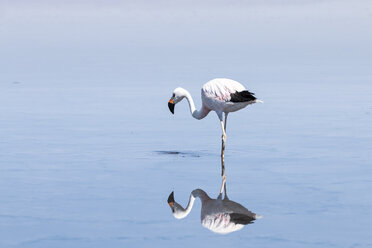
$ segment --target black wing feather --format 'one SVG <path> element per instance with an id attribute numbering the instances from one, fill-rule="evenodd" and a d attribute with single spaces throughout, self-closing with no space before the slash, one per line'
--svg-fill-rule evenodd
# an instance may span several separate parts
<path id="1" fill-rule="evenodd" d="M 252 223 L 255 219 L 252 217 L 247 215 L 236 213 L 231 213 L 230 216 L 230 221 L 236 224 L 240 224 L 244 225 Z"/>
<path id="2" fill-rule="evenodd" d="M 256 96 L 255 98 L 254 93 L 250 92 L 247 90 L 244 91 L 232 93 L 230 95 L 230 101 L 233 102 L 243 102 L 252 101 L 256 100 Z"/>

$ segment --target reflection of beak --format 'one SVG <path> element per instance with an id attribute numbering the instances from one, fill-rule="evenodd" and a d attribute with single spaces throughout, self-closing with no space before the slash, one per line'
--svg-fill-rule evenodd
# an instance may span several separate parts
<path id="1" fill-rule="evenodd" d="M 174 192 L 172 191 L 173 192 L 169 195 L 168 200 L 169 201 L 167 201 L 170 207 L 172 208 L 174 203 Z"/>
<path id="2" fill-rule="evenodd" d="M 169 110 L 170 110 L 173 115 L 174 113 L 174 109 L 175 105 L 173 99 L 174 98 L 171 98 L 168 103 Z"/>

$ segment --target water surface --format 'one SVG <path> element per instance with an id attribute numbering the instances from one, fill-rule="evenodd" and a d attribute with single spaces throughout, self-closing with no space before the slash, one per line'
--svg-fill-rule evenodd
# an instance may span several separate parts
<path id="1" fill-rule="evenodd" d="M 3 3 L 3 30 L 0 88 L 0 247 L 23 247 L 191 247 L 243 246 L 260 247 L 372 247 L 370 231 L 372 199 L 370 193 L 372 186 L 371 174 L 372 120 L 371 42 L 369 4 L 352 6 L 346 2 L 310 1 L 308 6 L 291 2 L 260 4 L 253 1 L 243 5 L 168 5 L 164 2 L 149 8 L 134 4 L 113 2 L 89 5 L 82 1 L 78 5 L 49 3 L 37 0 L 35 5 Z M 240 231 L 225 235 L 216 235 L 200 225 L 200 202 L 196 202 L 194 209 L 186 219 L 175 221 L 167 203 L 167 196 L 174 190 L 180 203 L 185 205 L 192 190 L 200 187 L 215 198 L 221 184 L 219 159 L 221 132 L 217 117 L 213 112 L 200 122 L 191 118 L 186 102 L 177 104 L 174 116 L 168 110 L 167 103 L 175 87 L 182 86 L 189 90 L 200 107 L 200 85 L 215 77 L 228 77 L 241 82 L 266 103 L 256 104 L 229 116 L 227 127 L 226 166 L 229 197 L 264 217 Z"/>

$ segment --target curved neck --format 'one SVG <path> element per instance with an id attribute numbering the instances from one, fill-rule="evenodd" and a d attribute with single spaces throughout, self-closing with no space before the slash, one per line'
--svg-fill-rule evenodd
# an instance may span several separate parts
<path id="1" fill-rule="evenodd" d="M 210 199 L 208 195 L 204 191 L 200 189 L 196 189 L 191 192 L 188 204 L 185 210 L 182 206 L 181 206 L 177 204 L 177 212 L 174 213 L 175 218 L 180 219 L 184 218 L 190 213 L 192 208 L 194 204 L 194 202 L 197 197 L 201 199 L 202 203 L 206 200 Z"/>
<path id="2" fill-rule="evenodd" d="M 210 110 L 208 110 L 202 106 L 200 110 L 196 110 L 195 105 L 193 99 L 191 95 L 187 90 L 183 89 L 184 92 L 183 93 L 186 98 L 187 99 L 189 104 L 190 110 L 191 113 L 194 118 L 199 120 L 203 118 L 207 115 L 208 115 L 209 111 Z"/>
<path id="3" fill-rule="evenodd" d="M 204 190 L 200 189 L 196 189 L 192 191 L 191 194 L 192 195 L 196 198 L 196 197 L 200 198 L 202 202 L 206 200 L 210 199 L 210 198 Z"/>

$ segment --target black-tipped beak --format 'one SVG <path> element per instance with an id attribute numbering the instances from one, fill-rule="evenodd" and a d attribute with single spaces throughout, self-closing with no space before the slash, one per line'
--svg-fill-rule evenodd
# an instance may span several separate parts
<path id="1" fill-rule="evenodd" d="M 169 201 L 167 201 L 170 207 L 172 207 L 174 203 L 174 192 L 172 191 L 173 192 L 169 195 L 168 200 Z"/>
<path id="2" fill-rule="evenodd" d="M 174 113 L 174 111 L 175 105 L 173 101 L 173 99 L 171 99 L 168 103 L 169 110 L 170 110 L 173 115 Z"/>

